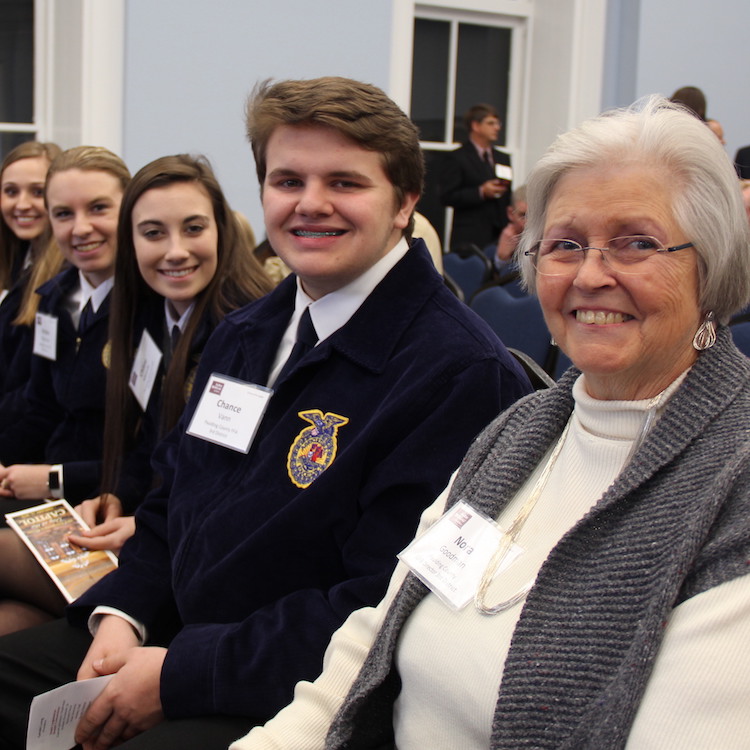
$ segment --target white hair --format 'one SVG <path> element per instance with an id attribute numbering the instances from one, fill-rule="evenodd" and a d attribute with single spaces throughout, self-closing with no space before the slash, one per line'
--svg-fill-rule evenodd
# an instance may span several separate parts
<path id="1" fill-rule="evenodd" d="M 736 173 L 726 153 L 713 133 L 699 120 L 681 106 L 656 94 L 639 100 L 628 108 L 609 111 L 586 121 L 578 127 L 558 137 L 532 170 L 527 183 L 527 224 L 519 245 L 519 253 L 524 281 L 530 291 L 535 291 L 535 273 L 531 258 L 524 254 L 543 236 L 547 207 L 558 181 L 571 170 L 627 161 L 661 167 L 672 188 L 672 210 L 677 223 L 695 247 L 699 260 L 700 288 L 700 305 L 702 312 L 713 311 L 719 321 L 725 323 L 732 315 L 750 303 L 750 232 Z"/>

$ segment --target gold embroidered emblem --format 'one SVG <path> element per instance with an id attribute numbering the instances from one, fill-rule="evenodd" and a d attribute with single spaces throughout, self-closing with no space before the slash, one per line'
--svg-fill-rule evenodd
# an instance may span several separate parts
<path id="1" fill-rule="evenodd" d="M 323 414 L 319 409 L 298 412 L 298 416 L 310 423 L 310 426 L 304 428 L 295 439 L 290 449 L 287 462 L 288 474 L 293 484 L 300 488 L 306 488 L 332 464 L 336 456 L 338 444 L 337 437 L 337 430 L 349 422 L 348 418 L 332 413 Z"/>
<path id="2" fill-rule="evenodd" d="M 110 369 L 111 363 L 111 340 L 107 340 L 102 350 L 102 354 L 101 358 L 103 366 L 107 369 Z"/>
<path id="3" fill-rule="evenodd" d="M 197 369 L 197 364 L 189 371 L 186 377 L 184 384 L 184 394 L 185 404 L 189 401 L 192 393 L 196 377 Z"/>

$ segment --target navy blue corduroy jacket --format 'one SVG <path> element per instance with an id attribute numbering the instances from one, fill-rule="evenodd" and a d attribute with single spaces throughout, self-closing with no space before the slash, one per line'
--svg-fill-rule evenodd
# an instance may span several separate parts
<path id="1" fill-rule="evenodd" d="M 100 604 L 116 607 L 142 622 L 169 645 L 160 683 L 163 706 L 168 718 L 217 714 L 243 715 L 264 721 L 291 700 L 295 682 L 317 676 L 330 635 L 356 607 L 375 604 L 383 595 L 398 553 L 412 537 L 420 514 L 445 485 L 476 434 L 502 409 L 530 390 L 527 378 L 491 330 L 446 289 L 422 242 L 418 240 L 345 325 L 304 357 L 276 387 L 248 455 L 184 434 L 211 372 L 265 385 L 280 340 L 293 311 L 296 281 L 291 276 L 268 296 L 228 316 L 212 335 L 201 359 L 193 394 L 179 426 L 158 446 L 154 464 L 164 483 L 138 509 L 136 534 L 123 549 L 120 568 L 91 589 L 68 611 L 72 622 L 84 625 L 91 608 Z M 330 465 L 306 488 L 297 487 L 287 466 L 289 452 L 311 426 L 299 413 L 314 411 L 348 420 L 336 428 L 335 444 L 322 440 Z"/>

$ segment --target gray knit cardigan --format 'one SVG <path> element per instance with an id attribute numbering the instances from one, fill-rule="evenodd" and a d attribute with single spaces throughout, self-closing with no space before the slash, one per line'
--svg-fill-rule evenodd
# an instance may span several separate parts
<path id="1" fill-rule="evenodd" d="M 634 457 L 591 510 L 557 544 L 541 568 L 518 621 L 507 658 L 493 723 L 491 748 L 610 750 L 624 747 L 672 609 L 690 597 L 750 571 L 750 361 L 734 347 L 728 329 L 721 328 L 714 348 L 703 352 Z M 510 408 L 478 437 L 463 463 L 447 504 L 464 499 L 495 518 L 558 438 L 573 408 L 571 389 L 578 372 L 572 369 L 551 389 L 533 394 Z M 411 574 L 396 596 L 366 662 L 329 731 L 326 748 L 393 748 L 392 710 L 400 686 L 392 655 L 403 623 L 428 590 Z"/>

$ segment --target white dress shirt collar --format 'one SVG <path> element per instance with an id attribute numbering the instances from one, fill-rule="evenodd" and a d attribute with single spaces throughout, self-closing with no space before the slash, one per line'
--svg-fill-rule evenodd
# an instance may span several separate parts
<path id="1" fill-rule="evenodd" d="M 309 306 L 311 318 L 320 342 L 345 325 L 375 288 L 405 255 L 410 247 L 403 236 L 396 245 L 370 268 L 347 285 L 316 300 L 309 297 L 304 291 L 298 277 L 294 311 L 283 336 L 269 377 L 268 386 L 272 385 L 290 354 L 295 342 L 298 323 L 305 309 Z"/>
<path id="2" fill-rule="evenodd" d="M 81 295 L 79 301 L 79 315 L 90 299 L 92 311 L 96 313 L 113 287 L 114 283 L 114 277 L 111 277 L 100 284 L 96 287 L 90 284 L 83 273 L 79 270 L 80 291 Z"/>
<path id="3" fill-rule="evenodd" d="M 176 324 L 182 334 L 187 324 L 194 309 L 195 302 L 191 303 L 182 315 L 177 318 L 168 300 L 165 297 L 164 302 L 165 317 L 166 321 L 167 329 L 171 334 L 171 332 Z"/>

